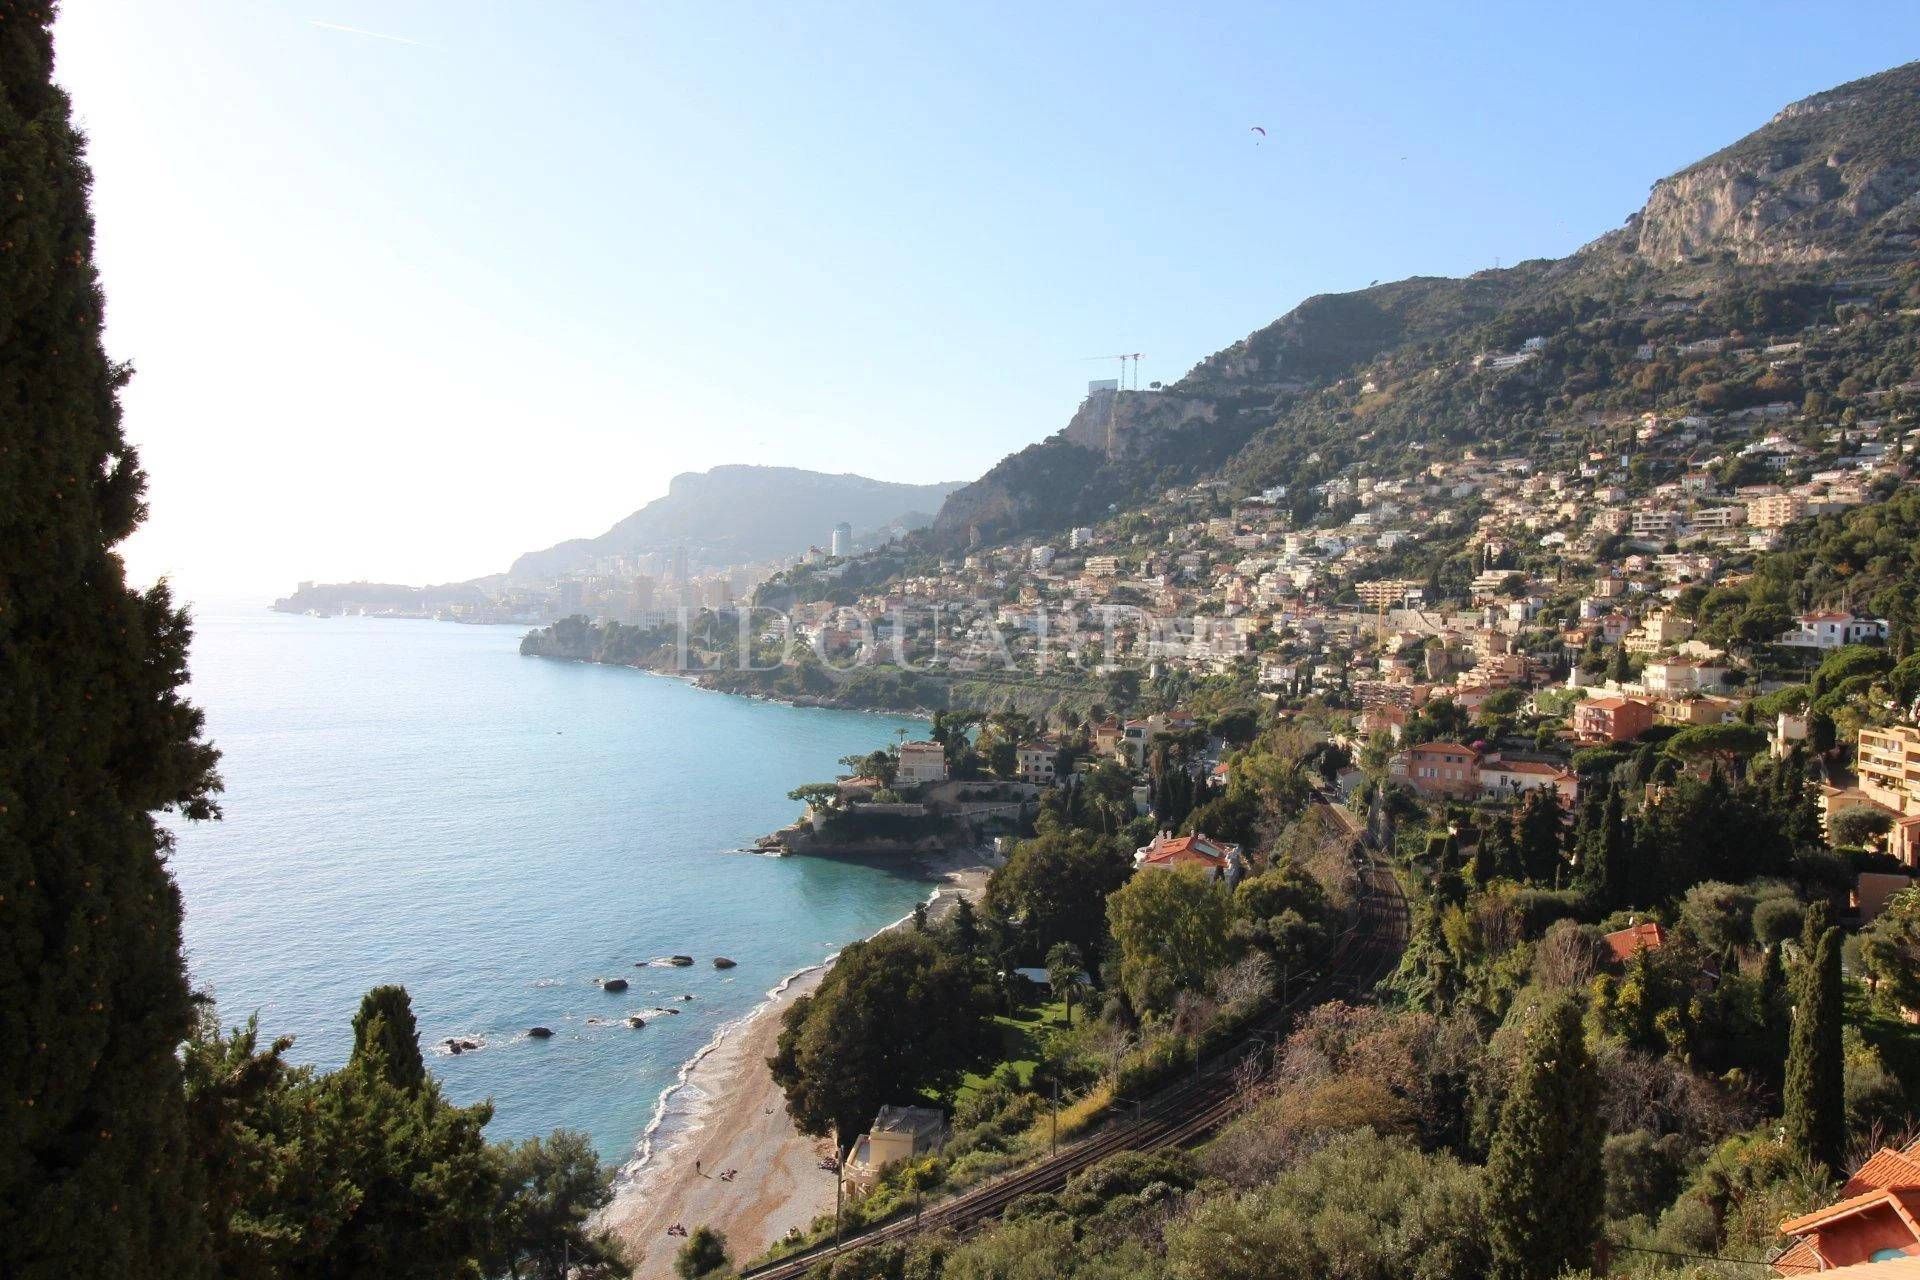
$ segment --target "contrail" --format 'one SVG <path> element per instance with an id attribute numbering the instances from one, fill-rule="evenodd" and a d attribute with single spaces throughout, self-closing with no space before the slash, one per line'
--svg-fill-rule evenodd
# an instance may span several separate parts
<path id="1" fill-rule="evenodd" d="M 432 48 L 436 47 L 424 42 L 400 36 L 314 19 L 309 19 L 310 25 L 316 28 L 415 47 Z"/>

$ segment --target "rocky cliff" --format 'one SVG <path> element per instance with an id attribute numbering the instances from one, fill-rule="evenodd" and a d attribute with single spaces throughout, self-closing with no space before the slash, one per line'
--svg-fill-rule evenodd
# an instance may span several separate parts
<path id="1" fill-rule="evenodd" d="M 1064 431 L 1011 456 L 948 498 L 932 525 L 935 542 L 948 547 L 1090 522 L 1223 467 L 1240 483 L 1311 479 L 1305 468 L 1344 460 L 1355 435 L 1383 449 L 1392 443 L 1378 428 L 1397 414 L 1457 445 L 1492 422 L 1510 434 L 1527 429 L 1586 384 L 1549 388 L 1534 374 L 1496 387 L 1476 377 L 1476 355 L 1671 300 L 1772 284 L 1813 285 L 1843 298 L 1857 284 L 1869 290 L 1920 249 L 1920 63 L 1913 62 L 1786 106 L 1754 133 L 1654 185 L 1645 206 L 1623 225 L 1565 259 L 1529 261 L 1463 278 L 1418 277 L 1307 299 L 1277 320 L 1206 358 L 1164 392 L 1097 394 L 1084 401 Z M 1363 405 L 1339 387 L 1363 368 L 1419 370 L 1420 384 L 1402 383 Z M 1373 417 L 1372 430 L 1351 431 L 1361 411 Z"/>
<path id="2" fill-rule="evenodd" d="M 1792 103 L 1750 136 L 1655 184 L 1645 207 L 1621 230 L 1593 247 L 1604 253 L 1628 252 L 1656 266 L 1679 264 L 1703 255 L 1722 254 L 1747 264 L 1802 263 L 1844 259 L 1885 262 L 1912 253 L 1920 233 L 1920 63 L 1911 63 Z"/>

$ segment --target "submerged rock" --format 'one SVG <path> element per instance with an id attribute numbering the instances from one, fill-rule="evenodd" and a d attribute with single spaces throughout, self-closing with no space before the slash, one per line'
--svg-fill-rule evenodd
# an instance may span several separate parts
<path id="1" fill-rule="evenodd" d="M 730 958 L 722 956 L 720 957 L 715 957 L 712 963 L 714 968 L 719 969 L 730 969 L 736 966 L 736 962 Z"/>
<path id="2" fill-rule="evenodd" d="M 550 1028 L 543 1026 L 536 1026 L 531 1028 L 527 1031 L 527 1035 L 531 1038 L 543 1039 L 552 1037 L 554 1033 Z"/>
<path id="3" fill-rule="evenodd" d="M 686 955 L 673 955 L 668 958 L 668 962 L 675 967 L 687 967 L 693 965 L 694 961 L 693 957 Z"/>

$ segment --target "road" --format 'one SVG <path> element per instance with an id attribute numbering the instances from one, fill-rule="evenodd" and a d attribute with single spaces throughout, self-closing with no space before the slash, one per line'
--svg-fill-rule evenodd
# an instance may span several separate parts
<path id="1" fill-rule="evenodd" d="M 837 1248 L 829 1242 L 741 1274 L 754 1280 L 792 1280 L 836 1253 L 890 1241 L 902 1241 L 923 1230 L 948 1228 L 964 1236 L 992 1222 L 1018 1197 L 1061 1189 L 1070 1176 L 1117 1152 L 1191 1146 L 1212 1134 L 1239 1112 L 1246 1101 L 1241 1063 L 1267 1049 L 1302 1010 L 1333 999 L 1362 1000 L 1397 965 L 1408 935 L 1408 906 L 1394 873 L 1360 845 L 1358 821 L 1342 807 L 1322 799 L 1318 802 L 1354 837 L 1355 857 L 1362 860 L 1355 916 L 1316 977 L 1269 1012 L 1192 1076 L 1165 1088 L 1137 1108 L 1134 1118 L 1114 1120 L 1089 1136 L 1061 1148 L 1058 1154 L 1029 1164 L 926 1210 L 918 1219 L 900 1219 L 844 1240 Z"/>

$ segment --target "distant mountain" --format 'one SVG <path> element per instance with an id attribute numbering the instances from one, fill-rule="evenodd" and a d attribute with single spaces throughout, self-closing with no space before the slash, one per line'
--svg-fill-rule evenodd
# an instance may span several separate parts
<path id="1" fill-rule="evenodd" d="M 667 495 L 644 506 L 597 537 L 574 539 L 519 556 L 508 571 L 510 581 L 542 581 L 591 564 L 599 556 L 667 551 L 683 544 L 694 567 L 745 564 L 800 555 L 811 545 L 826 546 L 836 523 L 850 523 L 858 540 L 889 528 L 908 530 L 924 526 L 959 482 L 924 485 L 890 483 L 850 474 L 827 474 L 792 468 L 732 465 L 674 476 Z"/>
<path id="2" fill-rule="evenodd" d="M 1270 484 L 1308 485 L 1356 462 L 1395 467 L 1424 449 L 1525 448 L 1546 433 L 1584 430 L 1592 414 L 1637 411 L 1687 398 L 1689 381 L 1714 380 L 1711 394 L 1737 401 L 1780 397 L 1784 373 L 1769 386 L 1738 370 L 1649 367 L 1633 357 L 1640 344 L 1679 342 L 1821 320 L 1860 297 L 1883 299 L 1907 287 L 1920 249 L 1920 63 L 1910 63 L 1795 102 L 1745 138 L 1654 184 L 1645 205 L 1621 226 L 1565 259 L 1532 261 L 1459 279 L 1422 277 L 1307 299 L 1278 320 L 1205 359 L 1165 390 L 1090 393 L 1065 430 L 1010 456 L 948 499 L 932 525 L 934 543 L 949 548 L 1083 524 L 1139 506 L 1167 488 L 1218 476 L 1238 491 Z M 1536 337 L 1545 345 L 1525 364 L 1482 361 Z M 1887 386 L 1913 374 L 1888 368 L 1874 371 Z M 1862 353 L 1841 351 L 1831 361 L 1863 366 Z"/>

